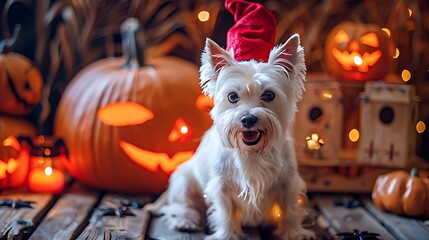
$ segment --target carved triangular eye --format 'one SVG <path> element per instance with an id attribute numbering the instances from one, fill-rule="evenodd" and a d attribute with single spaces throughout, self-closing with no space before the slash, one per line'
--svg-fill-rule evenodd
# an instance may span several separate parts
<path id="1" fill-rule="evenodd" d="M 336 43 L 346 43 L 350 41 L 350 37 L 349 36 L 345 31 L 341 30 L 336 34 L 334 39 Z"/>
<path id="2" fill-rule="evenodd" d="M 175 123 L 169 135 L 168 139 L 170 142 L 174 142 L 179 140 L 182 142 L 186 142 L 186 140 L 192 136 L 192 131 L 189 125 L 183 119 L 179 118 Z"/>
<path id="3" fill-rule="evenodd" d="M 118 102 L 116 103 L 112 103 L 105 106 L 99 109 L 97 113 L 98 118 L 104 123 L 108 125 L 115 126 L 127 126 L 132 125 L 141 124 L 149 120 L 154 118 L 154 114 L 149 110 L 143 106 L 137 103 L 133 102 Z"/>
<path id="4" fill-rule="evenodd" d="M 362 36 L 360 40 L 362 44 L 368 45 L 369 46 L 378 48 L 379 46 L 379 40 L 377 34 L 373 32 L 366 34 Z"/>

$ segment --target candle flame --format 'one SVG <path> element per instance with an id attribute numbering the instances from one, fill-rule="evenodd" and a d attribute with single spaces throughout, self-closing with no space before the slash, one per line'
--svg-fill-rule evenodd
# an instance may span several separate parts
<path id="1" fill-rule="evenodd" d="M 47 176 L 51 176 L 53 172 L 53 169 L 50 167 L 46 167 L 44 171 Z"/>
<path id="2" fill-rule="evenodd" d="M 356 56 L 353 58 L 353 62 L 358 66 L 361 66 L 363 62 L 362 58 L 360 56 Z"/>

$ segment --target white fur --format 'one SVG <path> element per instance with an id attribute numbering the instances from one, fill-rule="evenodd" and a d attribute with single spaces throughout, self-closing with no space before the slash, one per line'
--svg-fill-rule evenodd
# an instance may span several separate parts
<path id="1" fill-rule="evenodd" d="M 275 234 L 282 239 L 301 239 L 305 237 L 314 237 L 313 233 L 302 228 L 301 224 L 305 213 L 297 203 L 298 194 L 305 194 L 305 184 L 297 171 L 297 165 L 292 141 L 288 136 L 288 128 L 295 116 L 297 102 L 303 94 L 306 68 L 304 61 L 304 53 L 299 41 L 299 37 L 296 33 L 285 43 L 272 49 L 267 63 L 252 60 L 236 62 L 232 52 L 228 53 L 211 40 L 207 38 L 205 50 L 202 55 L 201 78 L 201 85 L 204 93 L 214 98 L 215 104 L 211 112 L 214 123 L 204 136 L 200 145 L 192 159 L 178 167 L 171 177 L 167 195 L 167 203 L 161 210 L 166 215 L 171 227 L 181 230 L 194 230 L 203 229 L 206 217 L 213 234 L 206 236 L 206 239 L 238 239 L 243 235 L 242 226 L 276 225 Z M 257 130 L 263 135 L 257 144 L 251 145 L 244 144 L 242 131 Z M 247 114 L 252 114 L 259 120 L 250 129 L 244 127 L 240 119 Z M 271 209 L 274 203 L 278 203 L 283 211 L 281 219 L 274 219 Z M 273 101 L 264 101 L 261 97 L 267 91 L 272 91 L 276 95 Z M 228 99 L 228 95 L 232 92 L 238 93 L 238 101 L 232 104 Z"/>

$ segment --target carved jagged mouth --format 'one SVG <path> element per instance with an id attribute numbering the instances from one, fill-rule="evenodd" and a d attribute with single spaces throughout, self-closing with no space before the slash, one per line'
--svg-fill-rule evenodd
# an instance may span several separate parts
<path id="1" fill-rule="evenodd" d="M 249 131 L 242 131 L 242 140 L 245 145 L 251 146 L 255 145 L 259 143 L 263 135 L 261 131 L 251 130 Z"/>
<path id="2" fill-rule="evenodd" d="M 13 82 L 12 78 L 7 70 L 6 71 L 6 77 L 8 82 L 9 88 L 10 86 L 11 91 L 15 97 L 17 101 L 17 102 L 22 104 L 26 107 L 30 107 L 34 104 L 27 103 L 29 102 L 25 101 L 25 99 L 22 99 L 18 93 L 18 92 Z"/>
<path id="3" fill-rule="evenodd" d="M 161 168 L 165 173 L 170 174 L 175 170 L 177 166 L 184 162 L 185 162 L 191 158 L 194 152 L 192 151 L 185 151 L 177 152 L 174 156 L 170 158 L 166 153 L 158 153 L 145 150 L 124 141 L 120 141 L 119 145 L 130 159 L 135 163 L 144 168 L 148 170 L 153 172 L 157 172 Z"/>

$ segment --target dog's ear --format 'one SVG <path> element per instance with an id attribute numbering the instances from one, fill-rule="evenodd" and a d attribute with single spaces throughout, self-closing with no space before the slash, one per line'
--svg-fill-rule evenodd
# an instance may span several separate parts
<path id="1" fill-rule="evenodd" d="M 203 93 L 211 97 L 213 97 L 216 85 L 216 80 L 218 76 L 219 72 L 223 67 L 231 65 L 232 59 L 230 55 L 222 48 L 211 39 L 207 38 L 205 47 L 201 57 L 200 78 L 200 84 L 203 90 Z"/>
<path id="2" fill-rule="evenodd" d="M 275 47 L 271 50 L 269 59 L 268 64 L 274 65 L 281 66 L 287 73 L 290 86 L 295 95 L 296 99 L 301 99 L 303 93 L 305 89 L 304 84 L 306 73 L 306 69 L 304 51 L 303 47 L 300 44 L 300 37 L 298 34 L 294 34 L 283 44 L 279 46 Z"/>

